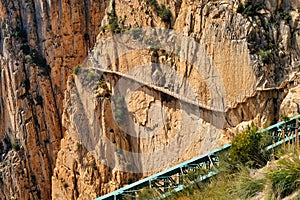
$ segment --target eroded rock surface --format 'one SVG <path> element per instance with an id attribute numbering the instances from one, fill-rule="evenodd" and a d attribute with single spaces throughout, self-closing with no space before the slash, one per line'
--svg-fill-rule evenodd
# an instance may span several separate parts
<path id="1" fill-rule="evenodd" d="M 129 0 L 125 1 L 113 0 L 108 2 L 99 0 L 27 1 L 23 0 L 12 1 L 0 0 L 0 51 L 1 55 L 0 64 L 0 165 L 1 179 L 0 194 L 2 199 L 91 199 L 114 190 L 140 178 L 206 152 L 215 147 L 228 142 L 238 129 L 248 122 L 253 121 L 263 127 L 277 121 L 282 114 L 293 115 L 298 114 L 298 79 L 300 47 L 299 0 L 284 1 L 268 0 L 263 4 L 258 1 L 251 1 L 255 9 L 241 9 L 239 0 L 209 1 L 190 1 L 184 0 L 158 1 L 159 6 L 163 5 L 170 10 L 171 16 L 158 13 L 154 6 L 144 1 Z M 126 98 L 118 98 L 123 91 L 117 88 L 120 75 L 112 74 L 99 75 L 94 71 L 76 67 L 83 64 L 87 54 L 100 61 L 105 58 L 101 65 L 112 63 L 106 68 L 125 74 L 130 73 L 141 66 L 153 63 L 168 66 L 174 71 L 163 76 L 164 68 L 153 67 L 145 79 L 154 81 L 158 87 L 176 92 L 176 88 L 184 92 L 188 87 L 187 83 L 192 87 L 195 99 L 205 106 L 223 106 L 225 113 L 221 115 L 186 104 L 163 92 L 147 85 L 134 89 L 128 89 Z M 169 28 L 181 35 L 189 38 L 201 46 L 201 51 L 187 42 L 181 42 L 179 51 L 169 52 L 160 49 L 146 48 L 131 51 L 124 55 L 120 55 L 120 48 L 98 50 L 114 34 L 138 29 L 142 27 L 160 27 Z M 183 52 L 194 58 L 203 58 L 203 52 L 210 61 L 202 65 L 210 72 L 204 75 L 182 57 L 178 56 L 178 52 Z M 222 82 L 222 104 L 214 102 L 214 95 L 211 91 L 215 73 Z M 173 82 L 173 72 L 182 77 Z M 177 147 L 165 156 L 171 144 Z M 136 84 L 134 80 L 128 80 L 127 84 L 132 86 Z M 134 75 L 141 78 L 144 74 L 138 71 Z M 75 68 L 79 69 L 78 73 L 72 74 Z M 149 44 L 155 42 L 148 38 Z M 224 117 L 224 121 L 215 120 Z"/>

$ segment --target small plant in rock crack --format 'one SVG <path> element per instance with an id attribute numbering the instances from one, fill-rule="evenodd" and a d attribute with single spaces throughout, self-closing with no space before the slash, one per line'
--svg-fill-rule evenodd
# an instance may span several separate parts
<path id="1" fill-rule="evenodd" d="M 253 16 L 258 15 L 260 10 L 263 9 L 264 5 L 261 3 L 257 3 L 255 4 L 248 0 L 248 1 L 245 2 L 245 4 L 241 3 L 239 3 L 237 10 L 238 13 L 240 13 L 245 16 Z"/>
<path id="2" fill-rule="evenodd" d="M 170 10 L 171 9 L 169 9 L 163 4 L 159 5 L 157 1 L 155 0 L 147 0 L 146 3 L 152 7 L 157 13 L 159 17 L 160 17 L 162 21 L 166 23 L 170 23 L 171 22 L 172 14 Z"/>
<path id="3" fill-rule="evenodd" d="M 76 76 L 79 72 L 81 68 L 81 66 L 79 65 L 74 69 L 74 73 Z"/>
<path id="4" fill-rule="evenodd" d="M 112 31 L 114 33 L 119 33 L 120 31 L 120 27 L 118 21 L 118 17 L 117 17 L 115 9 L 112 9 L 111 11 L 107 13 L 108 17 L 109 27 L 110 31 Z"/>
<path id="5" fill-rule="evenodd" d="M 272 58 L 272 51 L 270 50 L 266 50 L 260 49 L 262 50 L 258 50 L 260 51 L 258 52 L 260 60 L 265 64 L 269 64 L 271 62 Z"/>
<path id="6" fill-rule="evenodd" d="M 21 147 L 20 146 L 19 141 L 16 139 L 15 139 L 12 145 L 12 149 L 16 151 L 19 151 Z"/>
<path id="7" fill-rule="evenodd" d="M 64 181 L 63 180 L 62 184 L 64 188 L 67 188 L 68 187 L 68 183 Z"/>
<path id="8" fill-rule="evenodd" d="M 93 161 L 90 163 L 90 167 L 94 170 L 97 170 L 97 166 L 95 161 Z"/>

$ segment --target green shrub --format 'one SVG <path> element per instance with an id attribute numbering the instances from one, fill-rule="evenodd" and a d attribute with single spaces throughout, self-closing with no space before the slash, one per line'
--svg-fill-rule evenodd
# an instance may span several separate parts
<path id="1" fill-rule="evenodd" d="M 300 163 L 299 156 L 294 155 L 290 158 L 286 158 L 279 160 L 276 167 L 272 169 L 267 172 L 267 177 L 270 181 L 271 188 L 273 192 L 273 194 L 276 199 L 281 198 L 282 198 L 289 195 L 299 188 L 300 184 Z"/>
<path id="2" fill-rule="evenodd" d="M 163 5 L 159 5 L 157 1 L 155 0 L 147 0 L 146 2 L 148 6 L 149 4 L 158 15 L 162 20 L 162 21 L 166 23 L 170 23 L 172 16 L 171 11 L 167 8 L 166 7 L 166 6 L 162 4 Z"/>
<path id="3" fill-rule="evenodd" d="M 109 27 L 112 32 L 114 33 L 118 33 L 119 31 L 119 25 L 117 21 L 118 20 L 111 20 L 109 23 Z"/>
<path id="4" fill-rule="evenodd" d="M 93 161 L 90 163 L 90 167 L 95 170 L 97 170 L 97 166 L 95 161 Z"/>
<path id="5" fill-rule="evenodd" d="M 158 11 L 158 13 L 159 17 L 163 20 L 162 21 L 166 22 L 166 23 L 171 21 L 172 14 L 170 10 L 168 8 L 167 9 L 165 5 L 161 5 L 161 6 Z"/>
<path id="6" fill-rule="evenodd" d="M 244 4 L 243 3 L 239 3 L 237 10 L 238 13 L 243 13 L 243 12 L 245 8 L 244 9 Z"/>
<path id="7" fill-rule="evenodd" d="M 155 0 L 148 0 L 145 2 L 149 5 L 156 11 L 159 9 L 159 5 L 157 1 Z"/>
<path id="8" fill-rule="evenodd" d="M 107 12 L 108 16 L 109 26 L 110 31 L 112 31 L 114 33 L 119 33 L 120 31 L 119 23 L 118 22 L 118 18 L 116 14 L 115 9 L 112 9 L 108 14 Z"/>
<path id="9" fill-rule="evenodd" d="M 74 73 L 76 76 L 79 72 L 81 68 L 81 66 L 79 65 L 74 69 Z"/>
<path id="10" fill-rule="evenodd" d="M 63 187 L 66 188 L 68 187 L 68 183 L 65 181 L 63 181 L 62 184 Z"/>
<path id="11" fill-rule="evenodd" d="M 249 3 L 247 4 L 246 2 L 243 12 L 241 13 L 248 16 L 252 16 L 255 15 L 253 4 L 252 6 L 251 3 Z"/>
<path id="12" fill-rule="evenodd" d="M 252 124 L 252 125 L 247 127 L 247 128 L 244 132 L 240 133 L 234 137 L 231 148 L 229 150 L 229 160 L 233 166 L 233 167 L 238 165 L 239 164 L 246 165 L 250 167 L 255 167 L 255 168 L 266 164 L 268 157 L 267 152 L 263 151 L 269 138 L 265 134 L 258 132 L 258 128 Z"/>
<path id="13" fill-rule="evenodd" d="M 20 149 L 20 145 L 18 140 L 16 139 L 15 139 L 12 145 L 12 149 L 16 151 L 19 151 Z"/>
<path id="14" fill-rule="evenodd" d="M 250 1 L 249 0 L 244 3 L 246 4 L 239 3 L 237 10 L 237 12 L 243 14 L 241 15 L 252 16 L 258 15 L 258 13 L 263 7 L 263 5 L 261 4 L 254 4 Z"/>
<path id="15" fill-rule="evenodd" d="M 258 55 L 259 53 L 259 57 L 262 62 L 266 64 L 269 64 L 271 61 L 272 55 L 272 51 L 270 50 L 261 50 L 263 49 L 259 50 Z"/>
<path id="16" fill-rule="evenodd" d="M 291 14 L 285 11 L 281 11 L 280 13 L 280 17 L 283 19 L 288 21 L 292 19 L 292 16 L 290 15 Z"/>

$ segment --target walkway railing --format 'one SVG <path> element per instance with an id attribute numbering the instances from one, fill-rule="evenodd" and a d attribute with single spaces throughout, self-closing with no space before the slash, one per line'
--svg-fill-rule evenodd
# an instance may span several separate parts
<path id="1" fill-rule="evenodd" d="M 103 68 L 96 58 L 92 57 L 94 56 L 90 56 L 85 62 L 85 67 L 92 70 L 99 71 L 103 73 L 106 73 L 120 76 L 121 77 L 135 82 L 161 92 L 174 97 L 175 98 L 183 102 L 199 107 L 199 108 L 214 112 L 220 113 L 224 113 L 229 109 L 227 108 L 221 109 L 209 106 L 196 100 L 192 100 L 183 95 L 181 95 L 177 93 L 163 87 L 158 86 L 155 84 L 146 81 L 136 76 L 131 75 L 129 74 L 125 74 L 121 72 L 112 70 L 107 68 Z"/>
<path id="2" fill-rule="evenodd" d="M 199 157 L 197 157 L 179 164 L 175 166 L 153 175 L 131 184 L 123 187 L 115 191 L 100 197 L 95 200 L 108 200 L 131 199 L 136 199 L 139 195 L 140 192 L 144 189 L 155 188 L 161 194 L 156 199 L 162 199 L 174 193 L 182 190 L 190 185 L 207 179 L 218 174 L 218 170 L 214 166 L 219 163 L 219 157 L 218 155 L 222 152 L 227 151 L 231 147 L 230 143 L 219 148 L 215 149 L 208 153 Z M 294 142 L 299 145 L 299 132 L 298 119 L 300 118 L 300 114 L 286 121 L 280 122 L 258 132 L 267 132 L 273 139 L 272 144 L 266 147 L 265 150 L 271 150 L 287 142 Z M 183 183 L 182 175 L 187 174 L 196 171 L 201 171 L 201 174 L 196 176 L 194 180 L 190 181 L 186 184 Z"/>

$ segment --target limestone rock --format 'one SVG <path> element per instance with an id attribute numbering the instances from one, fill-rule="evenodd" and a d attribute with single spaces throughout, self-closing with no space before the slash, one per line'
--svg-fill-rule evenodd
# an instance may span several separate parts
<path id="1" fill-rule="evenodd" d="M 175 0 L 171 1 L 157 0 L 159 6 L 164 5 L 169 16 L 163 16 L 158 10 L 144 1 L 130 0 L 123 1 L 117 0 L 108 1 L 92 0 L 83 1 L 75 0 L 54 1 L 50 0 L 18 1 L 0 0 L 0 171 L 2 175 L 0 193 L 2 199 L 91 199 L 114 190 L 126 184 L 203 153 L 229 141 L 237 130 L 252 121 L 263 127 L 278 121 L 282 113 L 291 116 L 299 113 L 299 78 L 289 78 L 298 71 L 300 65 L 299 0 L 280 1 L 266 0 L 264 8 L 254 13 L 237 13 L 240 0 L 204 1 Z M 162 27 L 171 29 L 189 40 L 182 40 L 171 53 L 163 49 L 149 48 L 159 44 L 155 38 L 143 38 L 139 32 L 138 27 Z M 132 50 L 122 54 L 122 48 L 129 42 L 108 44 L 104 43 L 116 33 L 124 33 L 132 29 L 136 41 L 145 40 L 145 48 Z M 74 69 L 87 63 L 86 56 L 102 60 L 97 66 L 102 65 L 117 72 L 134 76 L 141 80 L 139 84 L 132 80 L 108 73 L 97 74 L 95 70 L 89 71 L 82 66 L 79 74 L 72 74 Z M 199 108 L 175 97 L 175 93 L 209 107 L 214 106 L 225 111 L 221 113 Z M 198 69 L 187 58 L 199 59 L 201 65 Z M 163 39 L 162 32 L 152 31 L 153 35 Z M 104 81 L 108 88 L 98 88 L 99 81 Z M 155 64 L 160 67 L 153 70 L 144 70 Z M 166 41 L 174 44 L 174 36 Z M 191 45 L 190 39 L 199 45 Z M 120 85 L 124 79 L 126 84 Z"/>
<path id="2" fill-rule="evenodd" d="M 300 114 L 300 100 L 299 96 L 300 92 L 300 88 L 299 86 L 295 86 L 297 87 L 290 89 L 287 95 L 283 101 L 280 107 L 280 116 L 285 115 L 289 117 L 292 117 Z"/>

